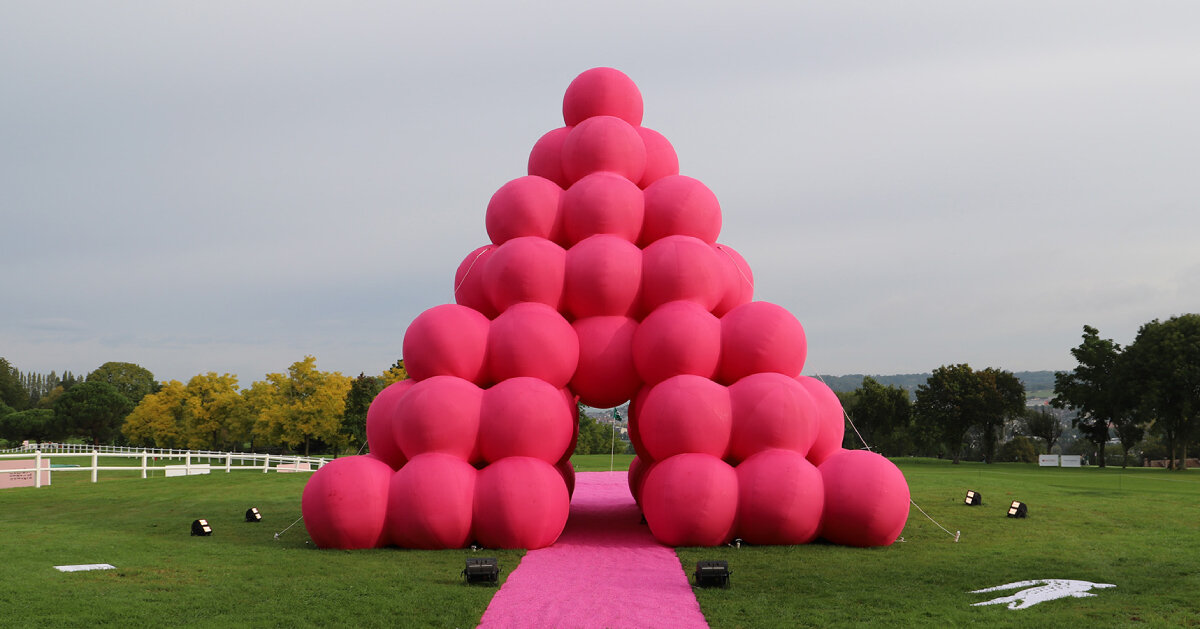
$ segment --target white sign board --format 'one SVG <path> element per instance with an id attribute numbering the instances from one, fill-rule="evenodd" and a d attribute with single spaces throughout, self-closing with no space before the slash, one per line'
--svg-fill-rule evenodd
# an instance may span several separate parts
<path id="1" fill-rule="evenodd" d="M 1059 455 L 1053 454 L 1041 454 L 1039 457 L 1039 466 L 1046 466 L 1055 467 L 1059 466 Z"/>
<path id="2" fill-rule="evenodd" d="M 184 465 L 170 465 L 164 466 L 166 477 L 172 477 L 190 475 L 209 474 L 211 469 L 210 464 L 194 464 L 190 466 Z"/>
<path id="3" fill-rule="evenodd" d="M 1081 455 L 1061 455 L 1061 467 L 1081 467 Z"/>

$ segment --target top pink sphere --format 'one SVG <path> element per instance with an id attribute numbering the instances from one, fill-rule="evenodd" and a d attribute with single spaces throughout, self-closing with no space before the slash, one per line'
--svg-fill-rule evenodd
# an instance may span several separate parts
<path id="1" fill-rule="evenodd" d="M 619 118 L 635 127 L 640 126 L 643 115 L 643 102 L 639 89 L 627 75 L 613 68 L 599 67 L 585 71 L 576 77 L 568 87 L 563 100 L 563 115 L 566 126 L 573 126 L 592 116 L 605 115 Z"/>

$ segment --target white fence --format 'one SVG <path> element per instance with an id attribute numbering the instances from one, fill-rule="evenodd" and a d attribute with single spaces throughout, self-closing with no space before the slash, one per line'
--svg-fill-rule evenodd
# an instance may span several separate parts
<path id="1" fill-rule="evenodd" d="M 318 469 L 327 463 L 327 459 L 289 455 L 280 455 L 228 452 L 197 451 L 162 449 L 139 449 L 109 446 L 94 447 L 75 444 L 42 444 L 9 450 L 10 454 L 0 454 L 0 459 L 28 459 L 33 464 L 26 468 L 5 468 L 0 473 L 34 472 L 34 486 L 41 487 L 43 475 L 35 472 L 45 472 L 43 461 L 90 456 L 90 465 L 55 467 L 51 464 L 51 472 L 91 471 L 91 481 L 97 483 L 100 471 L 141 471 L 141 478 L 147 478 L 150 471 L 167 471 L 167 467 L 182 471 L 184 475 L 221 470 L 227 472 L 242 470 L 267 472 L 300 472 Z M 101 465 L 101 459 L 137 459 L 134 464 L 116 465 Z M 182 465 L 164 465 L 168 460 L 182 460 Z"/>

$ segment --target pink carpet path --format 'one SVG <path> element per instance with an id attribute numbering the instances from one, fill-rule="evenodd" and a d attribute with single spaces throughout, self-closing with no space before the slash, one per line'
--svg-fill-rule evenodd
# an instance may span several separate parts
<path id="1" fill-rule="evenodd" d="M 575 629 L 596 628 L 670 628 L 687 629 L 708 627 L 684 571 L 673 550 L 658 543 L 640 521 L 640 514 L 628 489 L 626 472 L 594 472 L 577 474 L 568 523 L 558 541 L 550 547 L 528 552 L 494 597 L 478 625 L 485 629 L 523 627 Z"/>

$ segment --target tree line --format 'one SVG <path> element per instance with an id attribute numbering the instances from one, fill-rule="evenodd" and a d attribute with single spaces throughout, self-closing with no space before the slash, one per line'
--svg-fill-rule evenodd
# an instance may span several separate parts
<path id="1" fill-rule="evenodd" d="M 1140 445 L 1149 450 L 1149 439 L 1157 440 L 1169 468 L 1186 467 L 1189 449 L 1200 439 L 1200 314 L 1187 314 L 1144 324 L 1128 348 L 1100 337 L 1098 329 L 1085 324 L 1081 344 L 1070 350 L 1078 365 L 1071 371 L 1055 373 L 1051 409 L 1025 407 L 1025 387 L 1013 373 L 993 368 L 976 370 L 965 364 L 939 366 L 915 391 L 915 400 L 900 386 L 885 386 L 868 376 L 856 390 L 838 394 L 852 424 L 843 445 L 851 449 L 867 446 L 886 455 L 944 456 L 957 463 L 968 453 L 984 461 L 1007 460 L 1033 461 L 1039 452 L 1050 452 L 1066 430 L 1056 410 L 1068 412 L 1071 426 L 1087 441 L 1097 464 L 1105 466 L 1105 451 L 1115 440 L 1122 452 L 1122 466 L 1128 461 L 1130 451 Z"/>

